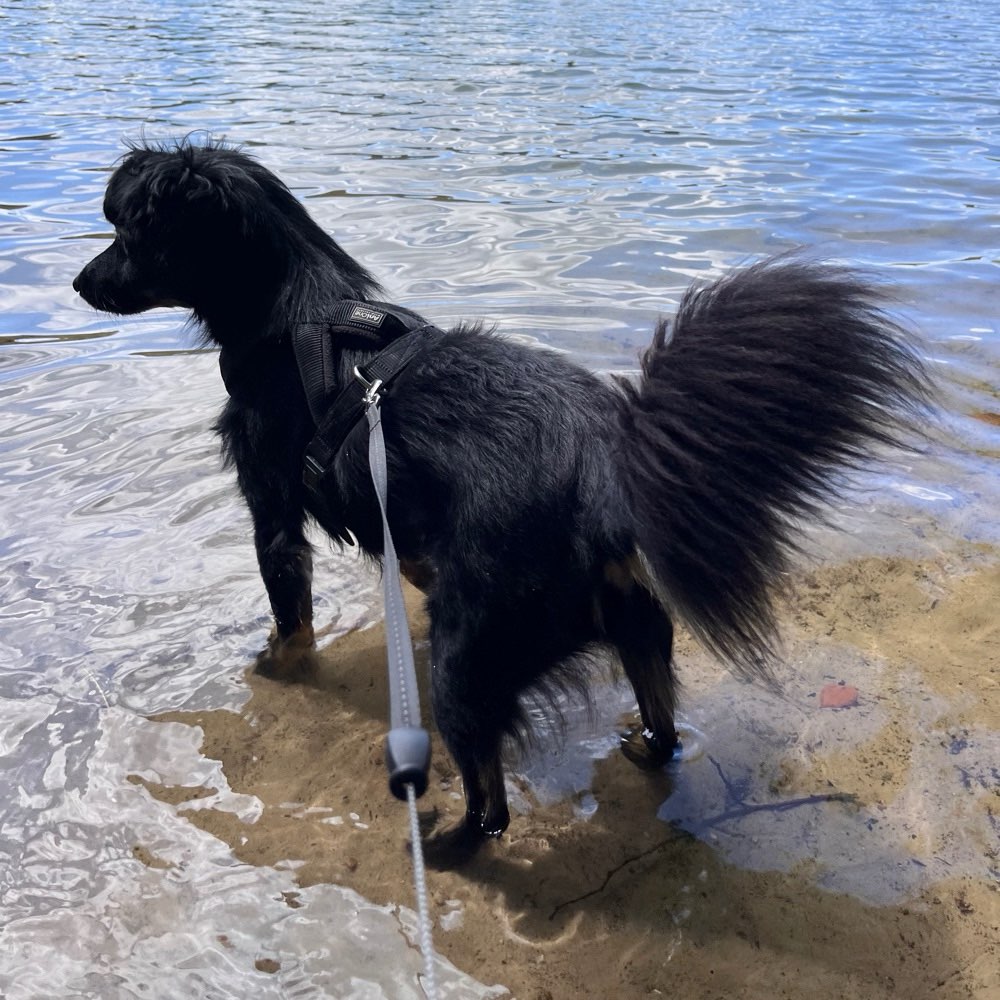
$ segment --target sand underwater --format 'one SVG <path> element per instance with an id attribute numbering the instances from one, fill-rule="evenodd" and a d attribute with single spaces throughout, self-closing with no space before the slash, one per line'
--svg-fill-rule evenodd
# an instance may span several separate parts
<path id="1" fill-rule="evenodd" d="M 781 695 L 736 682 L 682 633 L 677 650 L 690 757 L 663 776 L 640 773 L 614 749 L 614 718 L 630 701 L 622 689 L 599 683 L 598 706 L 512 771 L 513 822 L 504 838 L 457 872 L 429 872 L 437 950 L 480 982 L 502 985 L 521 1000 L 575 997 L 1000 998 L 1000 630 L 995 609 L 1000 588 L 1000 552 L 985 545 L 957 543 L 920 559 L 881 555 L 801 570 L 783 610 L 786 671 Z M 228 842 L 239 859 L 258 866 L 294 862 L 299 884 L 344 884 L 376 903 L 414 905 L 405 808 L 388 795 L 382 753 L 387 697 L 381 624 L 323 641 L 317 677 L 294 685 L 247 674 L 252 696 L 242 711 L 170 713 L 158 721 L 201 728 L 204 754 L 219 761 L 230 789 L 260 798 L 264 812 L 252 825 L 213 805 L 218 789 L 141 783 L 197 825 Z M 431 786 L 419 807 L 445 823 L 463 814 L 459 783 L 447 754 L 435 743 Z M 425 621 L 417 592 L 407 594 L 421 662 L 426 667 Z M 858 688 L 848 707 L 822 707 L 832 687 Z M 140 843 L 135 854 L 153 866 L 163 863 Z M 278 954 L 257 968 L 280 968 Z"/>

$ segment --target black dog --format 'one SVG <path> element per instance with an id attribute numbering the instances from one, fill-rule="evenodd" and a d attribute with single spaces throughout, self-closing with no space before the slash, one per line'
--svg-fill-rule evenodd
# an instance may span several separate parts
<path id="1" fill-rule="evenodd" d="M 503 740 L 528 732 L 522 697 L 580 680 L 586 653 L 606 646 L 617 652 L 638 701 L 643 727 L 622 740 L 629 757 L 647 767 L 663 765 L 675 749 L 672 618 L 683 620 L 708 647 L 747 676 L 767 676 L 776 626 L 772 601 L 794 545 L 794 519 L 815 510 L 842 469 L 865 458 L 871 445 L 894 440 L 899 417 L 916 417 L 925 401 L 925 373 L 912 348 L 879 310 L 873 288 L 843 269 L 788 256 L 746 268 L 685 296 L 671 330 L 661 321 L 644 356 L 639 383 L 605 381 L 552 352 L 526 347 L 475 326 L 460 326 L 430 340 L 394 381 L 382 407 L 389 466 L 391 526 L 402 566 L 427 594 L 433 662 L 432 693 L 435 723 L 464 778 L 466 821 L 441 839 L 467 852 L 509 825 L 501 758 Z M 103 209 L 117 236 L 76 278 L 73 286 L 93 307 L 122 315 L 167 305 L 190 309 L 207 338 L 221 347 L 221 363 L 230 397 L 216 426 L 253 518 L 257 556 L 277 626 L 257 668 L 277 673 L 312 655 L 311 550 L 303 532 L 307 516 L 377 559 L 382 551 L 381 521 L 367 466 L 367 424 L 360 420 L 340 448 L 318 502 L 303 487 L 303 457 L 316 429 L 292 348 L 300 324 L 322 324 L 345 299 L 376 302 L 381 291 L 371 274 L 319 228 L 281 181 L 250 157 L 222 144 L 133 147 L 110 180 Z M 348 338 L 333 343 L 331 389 L 340 388 L 385 345 Z"/>

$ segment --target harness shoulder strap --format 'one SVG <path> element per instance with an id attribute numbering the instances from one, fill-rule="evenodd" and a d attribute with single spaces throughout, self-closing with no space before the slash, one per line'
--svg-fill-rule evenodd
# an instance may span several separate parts
<path id="1" fill-rule="evenodd" d="M 362 348 L 377 349 L 394 341 L 424 322 L 416 314 L 402 308 L 379 302 L 364 302 L 353 300 L 343 300 L 337 304 L 329 318 L 321 322 L 305 322 L 297 324 L 292 333 L 293 349 L 313 421 L 319 425 L 328 408 L 330 391 L 336 379 L 335 355 L 343 347 L 353 342 Z"/>
<path id="2" fill-rule="evenodd" d="M 442 331 L 430 324 L 425 324 L 396 339 L 361 369 L 355 368 L 355 378 L 343 389 L 321 417 L 315 434 L 307 449 L 304 462 L 303 480 L 308 492 L 318 501 L 322 501 L 323 493 L 320 481 L 332 464 L 348 435 L 365 411 L 378 390 L 392 381 L 428 343 L 441 335 Z"/>

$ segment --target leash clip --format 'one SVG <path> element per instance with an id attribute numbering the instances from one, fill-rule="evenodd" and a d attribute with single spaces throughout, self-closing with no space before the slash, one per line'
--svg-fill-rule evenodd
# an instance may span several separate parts
<path id="1" fill-rule="evenodd" d="M 353 370 L 354 376 L 361 384 L 365 390 L 363 401 L 367 409 L 368 408 L 379 401 L 380 391 L 384 381 L 378 377 L 371 380 L 367 379 L 361 372 L 359 366 L 355 366 Z"/>

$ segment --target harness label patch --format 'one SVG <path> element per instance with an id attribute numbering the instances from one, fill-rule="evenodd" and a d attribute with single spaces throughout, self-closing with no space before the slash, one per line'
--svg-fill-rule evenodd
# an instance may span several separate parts
<path id="1" fill-rule="evenodd" d="M 378 311 L 364 306 L 358 305 L 353 310 L 350 316 L 350 321 L 363 323 L 377 327 L 381 325 L 386 315 L 384 312 Z"/>

